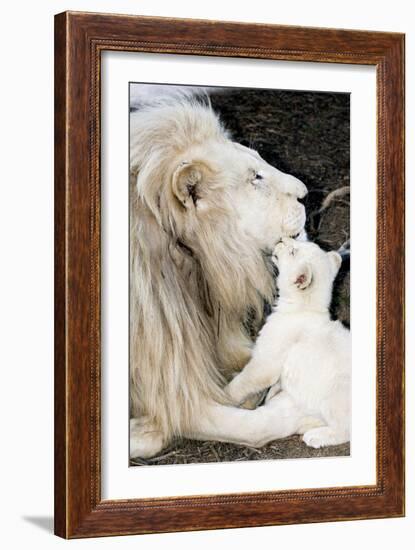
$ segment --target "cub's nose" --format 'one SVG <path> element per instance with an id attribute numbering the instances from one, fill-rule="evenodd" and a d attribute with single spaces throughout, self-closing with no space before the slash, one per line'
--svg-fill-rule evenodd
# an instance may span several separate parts
<path id="1" fill-rule="evenodd" d="M 285 246 L 293 245 L 295 240 L 289 237 L 283 237 L 281 240 L 282 244 Z"/>
<path id="2" fill-rule="evenodd" d="M 274 248 L 274 251 L 277 252 L 279 251 L 277 250 L 282 250 L 286 245 L 284 244 L 282 239 L 279 241 L 278 241 Z"/>

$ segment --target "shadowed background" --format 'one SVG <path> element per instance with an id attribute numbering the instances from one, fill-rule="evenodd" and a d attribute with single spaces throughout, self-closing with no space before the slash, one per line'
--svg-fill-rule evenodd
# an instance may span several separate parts
<path id="1" fill-rule="evenodd" d="M 350 95 L 341 93 L 311 92 L 247 89 L 223 89 L 213 88 L 210 94 L 212 106 L 235 141 L 256 149 L 265 160 L 279 169 L 300 178 L 308 187 L 308 194 L 304 201 L 307 214 L 306 228 L 310 238 L 325 249 L 338 249 L 350 239 L 350 203 L 349 199 L 350 157 Z M 157 456 L 147 460 L 135 459 L 130 461 L 131 465 L 169 464 L 293 458 L 349 455 L 351 447 L 347 444 L 319 449 L 308 448 L 301 440 L 301 436 L 294 436 L 275 441 L 259 449 L 225 443 L 184 440 L 177 441 Z M 332 315 L 348 326 L 350 322 L 349 297 L 350 286 L 349 261 L 345 260 L 336 281 L 331 309 Z"/>

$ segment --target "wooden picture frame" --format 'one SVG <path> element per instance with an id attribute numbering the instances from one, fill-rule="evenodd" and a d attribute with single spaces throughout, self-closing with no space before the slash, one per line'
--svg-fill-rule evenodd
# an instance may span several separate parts
<path id="1" fill-rule="evenodd" d="M 403 516 L 404 509 L 404 34 L 388 33 L 114 15 L 64 12 L 55 17 L 55 534 L 70 538 L 242 527 Z M 101 410 L 100 355 L 100 62 L 103 50 L 168 53 L 298 61 L 371 65 L 376 67 L 377 81 L 377 410 L 376 450 L 377 476 L 375 485 L 239 494 L 101 501 L 100 414 Z"/>

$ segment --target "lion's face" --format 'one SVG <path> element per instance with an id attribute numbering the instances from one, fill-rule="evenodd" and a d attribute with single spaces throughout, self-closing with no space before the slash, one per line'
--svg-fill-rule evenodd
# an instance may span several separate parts
<path id="1" fill-rule="evenodd" d="M 283 236 L 295 237 L 303 230 L 306 219 L 304 205 L 297 200 L 307 195 L 307 188 L 301 181 L 276 169 L 263 160 L 257 152 L 237 144 L 233 144 L 235 150 L 233 165 L 237 167 L 238 177 L 241 183 L 235 187 L 234 192 L 235 207 L 239 214 L 242 225 L 245 231 L 255 238 L 262 249 L 272 249 L 276 242 Z M 239 165 L 235 163 L 239 160 Z"/>
<path id="2" fill-rule="evenodd" d="M 263 160 L 257 152 L 227 139 L 223 139 L 192 148 L 180 159 L 172 177 L 172 191 L 179 202 L 185 218 L 197 220 L 204 224 L 210 220 L 215 224 L 221 216 L 237 218 L 240 229 L 254 239 L 260 249 L 271 250 L 283 236 L 293 237 L 302 232 L 306 220 L 304 207 L 298 200 L 306 195 L 307 189 L 301 181 L 294 177 L 278 170 Z M 195 224 L 185 223 L 187 229 Z"/>

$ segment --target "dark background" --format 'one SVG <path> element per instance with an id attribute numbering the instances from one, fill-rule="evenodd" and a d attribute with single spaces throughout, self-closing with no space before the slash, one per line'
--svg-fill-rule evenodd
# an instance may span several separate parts
<path id="1" fill-rule="evenodd" d="M 330 192 L 349 186 L 350 164 L 350 95 L 342 93 L 285 91 L 273 90 L 216 88 L 211 90 L 210 97 L 213 108 L 219 115 L 225 127 L 230 131 L 232 139 L 242 144 L 256 149 L 265 160 L 279 169 L 300 178 L 308 187 L 308 194 L 304 200 L 307 214 L 306 228 L 310 239 L 316 242 L 326 250 L 337 249 L 350 238 L 350 204 L 348 191 L 336 198 Z M 164 450 L 159 457 L 147 460 L 135 459 L 130 463 L 134 465 L 155 464 L 182 464 L 186 463 L 230 461 L 349 455 L 350 449 L 347 444 L 316 450 L 306 446 L 301 440 L 301 436 L 293 436 L 285 439 L 274 441 L 261 449 L 257 449 L 224 443 L 181 440 Z M 331 310 L 333 317 L 339 319 L 346 325 L 350 323 L 349 300 L 349 261 L 345 259 L 336 281 Z M 329 206 L 320 211 L 324 200 L 329 196 Z"/>
<path id="2" fill-rule="evenodd" d="M 329 208 L 319 213 L 323 200 L 333 191 L 350 185 L 350 95 L 342 93 L 310 92 L 246 89 L 225 89 L 223 93 L 217 92 L 211 94 L 211 103 L 234 140 L 257 150 L 262 157 L 273 166 L 302 180 L 308 188 L 308 194 L 304 200 L 307 214 L 306 228 L 310 238 L 326 250 L 337 250 L 350 236 L 350 206 L 348 194 L 332 202 Z M 349 264 L 346 260 L 337 279 L 333 299 L 332 314 L 349 326 L 350 321 L 349 304 Z"/>

